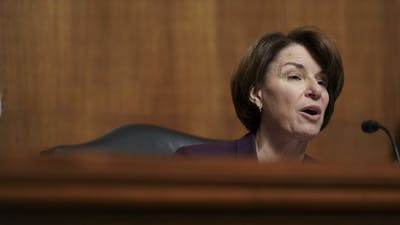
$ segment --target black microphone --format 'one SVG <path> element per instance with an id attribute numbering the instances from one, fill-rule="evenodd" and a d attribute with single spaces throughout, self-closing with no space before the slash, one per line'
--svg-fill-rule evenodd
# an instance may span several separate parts
<path id="1" fill-rule="evenodd" d="M 372 120 L 367 120 L 363 122 L 362 121 L 361 127 L 363 131 L 367 133 L 371 133 L 375 132 L 379 129 L 381 129 L 385 131 L 385 132 L 389 137 L 390 138 L 393 150 L 394 151 L 398 162 L 400 162 L 400 156 L 396 141 L 396 140 L 391 132 L 385 127 L 380 124 L 376 121 Z"/>

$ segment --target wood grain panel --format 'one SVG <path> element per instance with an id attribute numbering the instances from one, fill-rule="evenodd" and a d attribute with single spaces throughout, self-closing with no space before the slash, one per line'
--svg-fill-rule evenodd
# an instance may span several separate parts
<path id="1" fill-rule="evenodd" d="M 207 0 L 203 1 L 191 0 L 140 0 L 136 1 L 120 0 L 22 0 L 18 1 L 2 0 L 0 4 L 0 78 L 5 89 L 4 104 L 5 110 L 0 121 L 0 149 L 4 153 L 8 148 L 23 154 L 36 154 L 44 148 L 55 145 L 81 142 L 95 137 L 114 127 L 127 123 L 152 123 L 203 136 L 225 139 L 239 138 L 246 131 L 236 118 L 231 101 L 229 86 L 230 76 L 240 58 L 255 39 L 265 32 L 280 30 L 286 31 L 300 25 L 310 24 L 318 26 L 336 41 L 342 53 L 346 75 L 345 87 L 330 125 L 309 147 L 308 151 L 320 161 L 344 161 L 389 162 L 393 157 L 387 137 L 382 132 L 372 135 L 362 134 L 360 124 L 363 119 L 377 119 L 399 135 L 400 125 L 400 75 L 396 67 L 400 52 L 399 42 L 400 38 L 399 22 L 400 0 L 357 0 L 353 1 L 281 0 Z"/>
<path id="2" fill-rule="evenodd" d="M 176 158 L 168 160 L 161 158 L 148 158 L 90 154 L 86 155 L 80 154 L 56 158 L 38 157 L 6 157 L 0 159 L 0 223 L 5 224 L 129 224 L 233 224 L 327 225 L 348 224 L 356 225 L 398 224 L 400 207 L 400 170 L 397 165 L 369 164 L 315 164 L 286 162 L 263 164 L 250 160 L 222 159 L 205 159 L 200 160 Z"/>

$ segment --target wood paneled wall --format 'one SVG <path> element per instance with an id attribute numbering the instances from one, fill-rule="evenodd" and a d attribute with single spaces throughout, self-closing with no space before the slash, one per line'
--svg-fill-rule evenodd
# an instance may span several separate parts
<path id="1" fill-rule="evenodd" d="M 371 135 L 363 134 L 360 129 L 361 120 L 372 118 L 378 120 L 400 136 L 400 73 L 397 67 L 400 56 L 400 0 L 341 0 L 331 1 L 309 0 L 169 0 L 36 0 L 0 0 L 0 79 L 5 90 L 3 103 L 5 110 L 0 120 L 0 153 L 36 154 L 49 146 L 82 142 L 95 137 L 114 127 L 127 123 L 152 123 L 203 136 L 226 139 L 237 138 L 246 132 L 236 117 L 231 101 L 229 83 L 231 74 L 241 57 L 254 40 L 266 31 L 286 31 L 294 27 L 307 24 L 316 25 L 336 40 L 343 57 L 346 77 L 344 90 L 337 104 L 335 113 L 329 126 L 308 147 L 309 153 L 321 161 L 389 162 L 393 157 L 388 139 L 383 132 Z"/>

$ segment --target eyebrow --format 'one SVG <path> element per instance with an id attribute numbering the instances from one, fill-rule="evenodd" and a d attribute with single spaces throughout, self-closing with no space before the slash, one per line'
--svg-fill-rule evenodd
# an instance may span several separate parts
<path id="1" fill-rule="evenodd" d="M 288 62 L 284 64 L 280 67 L 283 68 L 285 66 L 290 65 L 294 66 L 299 69 L 306 70 L 304 65 L 299 63 L 293 62 Z M 321 70 L 317 75 L 322 75 L 328 78 L 328 77 L 325 71 Z"/>
<path id="2" fill-rule="evenodd" d="M 282 67 L 289 65 L 295 66 L 295 67 L 299 69 L 303 69 L 304 71 L 305 68 L 303 64 L 292 62 L 288 62 L 284 64 L 283 63 Z"/>

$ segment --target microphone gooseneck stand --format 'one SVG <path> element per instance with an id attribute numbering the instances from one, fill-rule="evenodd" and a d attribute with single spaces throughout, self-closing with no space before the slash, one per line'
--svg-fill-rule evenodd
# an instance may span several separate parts
<path id="1" fill-rule="evenodd" d="M 372 133 L 378 130 L 378 129 L 382 129 L 388 135 L 392 145 L 392 148 L 396 156 L 398 164 L 399 162 L 400 164 L 400 156 L 396 140 L 392 133 L 385 127 L 381 125 L 376 121 L 372 120 L 367 120 L 363 122 L 361 126 L 362 130 L 367 133 Z"/>

